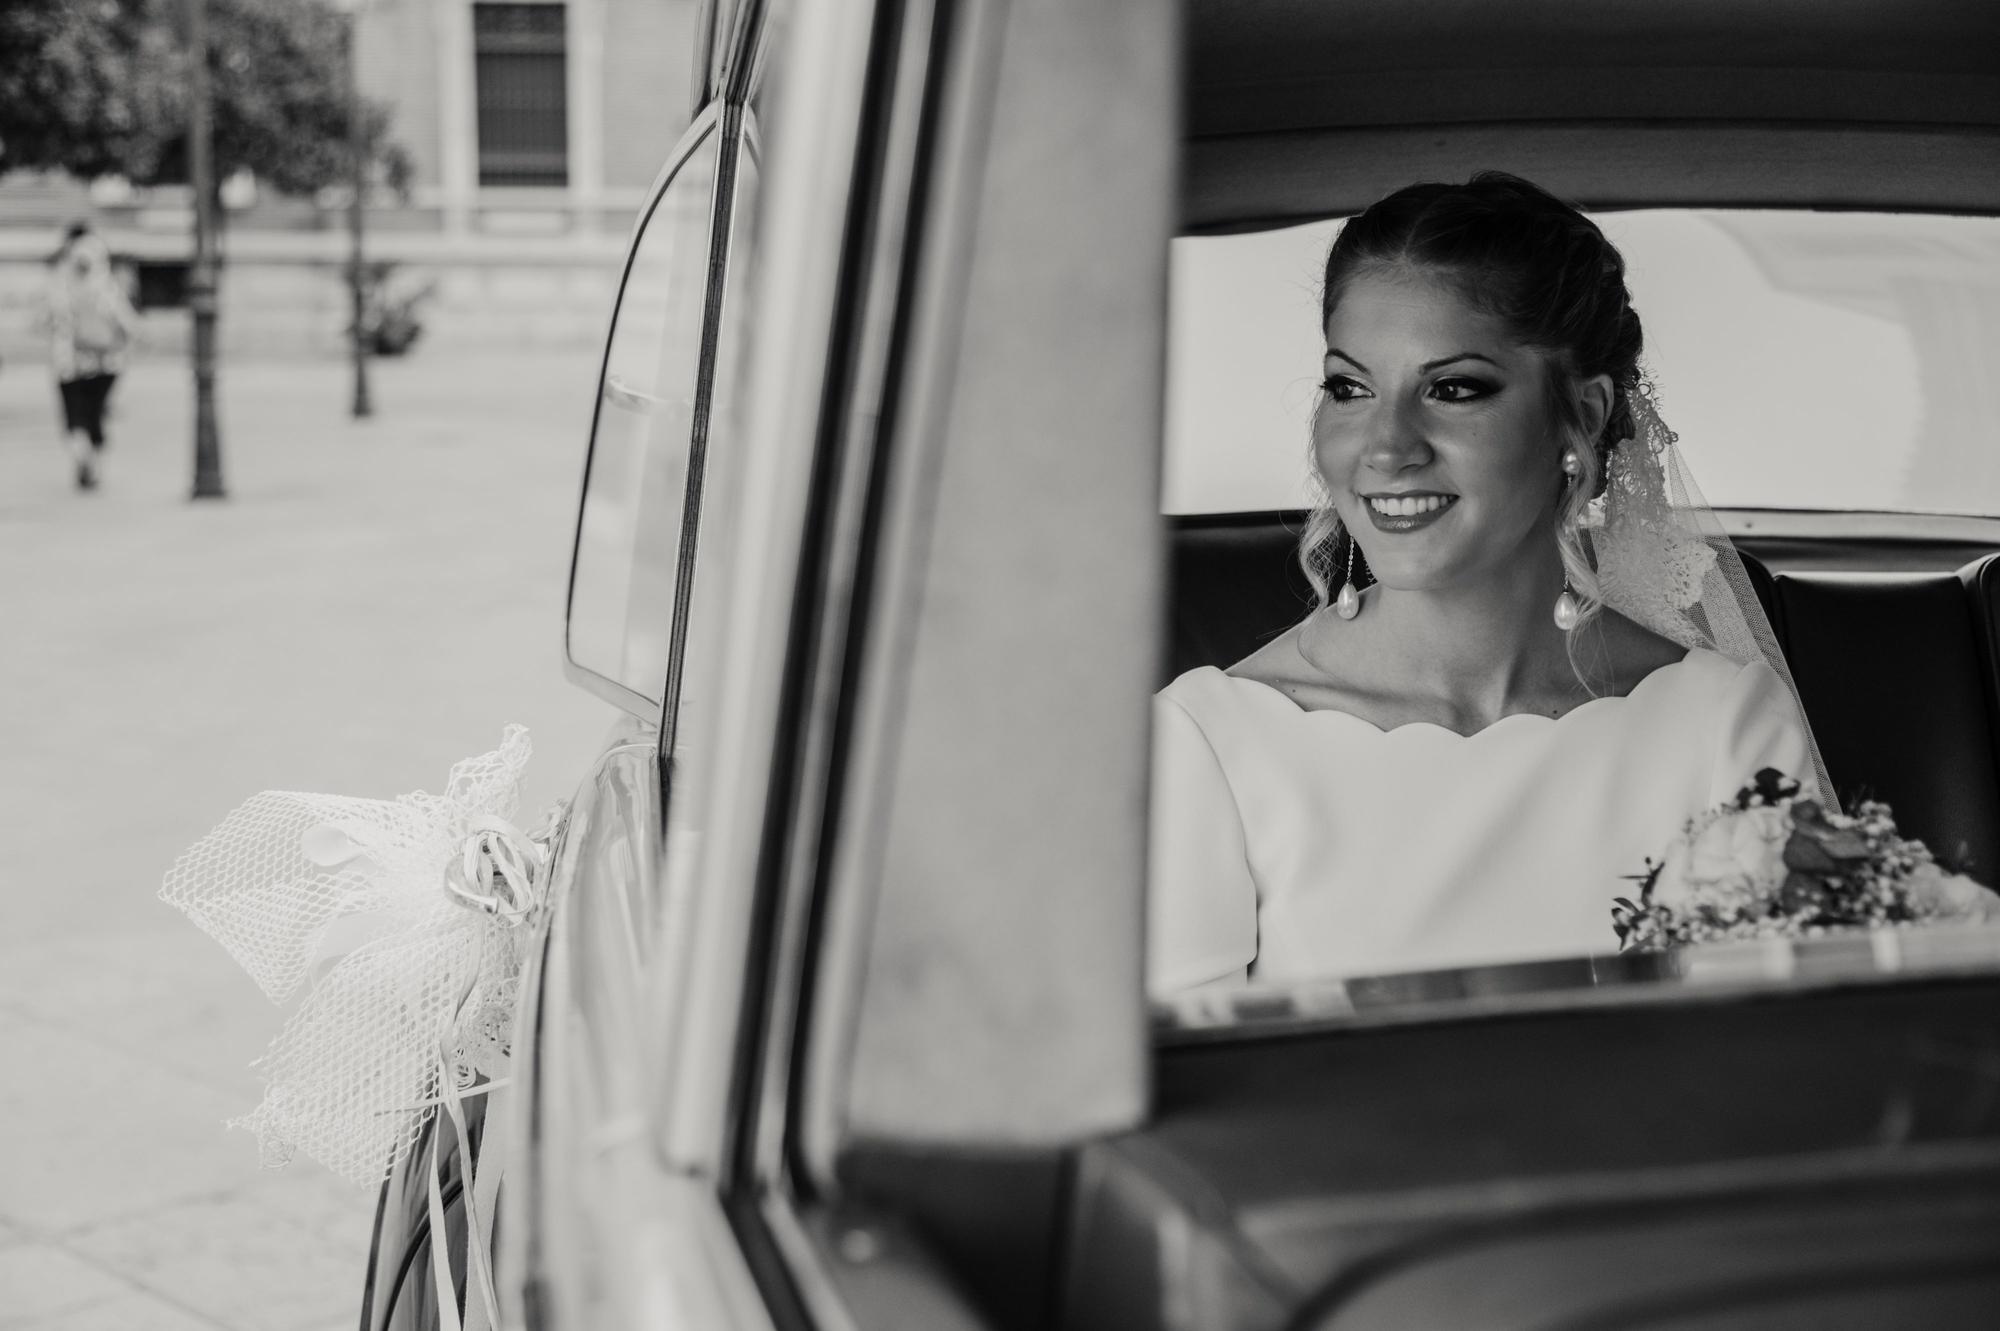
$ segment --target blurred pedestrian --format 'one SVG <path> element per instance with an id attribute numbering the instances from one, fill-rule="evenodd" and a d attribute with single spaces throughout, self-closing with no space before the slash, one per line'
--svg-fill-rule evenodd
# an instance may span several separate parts
<path id="1" fill-rule="evenodd" d="M 52 341 L 52 362 L 62 401 L 65 443 L 76 462 L 76 485 L 83 490 L 95 489 L 106 439 L 104 424 L 107 402 L 137 327 L 137 316 L 111 266 L 109 248 L 85 221 L 70 225 L 55 257 L 48 292 L 48 320 Z"/>

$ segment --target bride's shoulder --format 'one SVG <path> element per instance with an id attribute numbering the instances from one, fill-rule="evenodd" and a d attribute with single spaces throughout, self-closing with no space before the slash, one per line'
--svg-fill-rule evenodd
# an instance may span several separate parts
<path id="1" fill-rule="evenodd" d="M 1305 682 L 1308 677 L 1308 667 L 1299 642 L 1305 626 L 1303 622 L 1293 625 L 1269 640 L 1252 653 L 1226 668 L 1223 673 L 1231 677 L 1250 680 L 1283 690 L 1287 686 Z"/>
<path id="2" fill-rule="evenodd" d="M 1183 709 L 1199 714 L 1220 708 L 1261 710 L 1282 699 L 1303 707 L 1300 694 L 1314 684 L 1297 642 L 1300 627 L 1294 625 L 1240 660 L 1226 666 L 1200 666 L 1179 675 L 1157 694 L 1155 698 L 1179 703 Z"/>
<path id="3" fill-rule="evenodd" d="M 1606 607 L 1597 617 L 1588 645 L 1578 655 L 1578 665 L 1591 676 L 1590 683 L 1599 695 L 1626 696 L 1657 671 L 1686 661 L 1690 654 L 1687 648 Z"/>

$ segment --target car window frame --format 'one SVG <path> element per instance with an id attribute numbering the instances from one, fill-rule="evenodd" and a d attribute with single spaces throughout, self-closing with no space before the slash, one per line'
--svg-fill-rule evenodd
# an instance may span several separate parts
<path id="1" fill-rule="evenodd" d="M 843 0 L 793 19 L 833 45 L 808 86 L 794 94 L 805 107 L 829 96 L 835 151 L 790 158 L 790 184 L 776 191 L 745 87 L 728 83 L 711 108 L 757 162 L 756 281 L 746 284 L 744 312 L 753 317 L 767 281 L 805 282 L 790 293 L 784 327 L 766 327 L 738 351 L 745 384 L 769 378 L 774 343 L 799 372 L 786 380 L 786 392 L 749 412 L 742 449 L 726 451 L 709 481 L 732 520 L 710 534 L 710 570 L 682 651 L 734 664 L 716 675 L 715 732 L 667 781 L 698 780 L 714 801 L 706 813 L 698 852 L 691 850 L 666 930 L 668 947 L 647 1000 L 651 1043 L 633 1054 L 649 1067 L 654 1091 L 648 1115 L 658 1157 L 671 1172 L 709 1180 L 726 1196 L 738 1182 L 735 1153 L 748 1092 L 740 1069 L 749 1043 L 761 1036 L 765 904 L 761 873 L 773 809 L 772 773 L 784 766 L 795 731 L 785 698 L 793 671 L 795 599 L 811 576 L 803 548 L 810 480 L 818 465 L 822 404 L 816 376 L 826 368 L 819 319 L 832 316 L 839 264 L 822 262 L 774 280 L 769 265 L 813 236 L 815 250 L 838 247 L 851 181 L 840 142 L 855 131 L 863 98 L 857 86 L 880 0 Z M 758 27 L 732 29 L 733 39 L 769 45 L 769 14 Z M 704 596 L 720 597 L 729 608 L 714 625 L 701 620 Z M 675 805 L 671 787 L 662 806 L 671 844 Z M 739 57 L 730 67 L 750 69 L 753 61 Z"/>
<path id="2" fill-rule="evenodd" d="M 629 239 L 599 363 L 572 541 L 564 608 L 563 657 L 566 678 L 617 708 L 659 727 L 663 753 L 670 753 L 686 627 L 686 605 L 690 592 L 705 470 L 709 407 L 712 399 L 731 216 L 734 203 L 736 155 L 741 139 L 728 122 L 727 107 L 718 101 L 703 109 L 688 125 L 653 184 Z M 571 614 L 576 596 L 584 510 L 597 449 L 611 350 L 617 338 L 635 260 L 667 192 L 712 135 L 718 142 L 707 208 L 707 250 L 702 297 L 703 308 L 694 374 L 688 446 L 687 482 L 681 494 L 682 520 L 672 602 L 662 612 L 670 617 L 666 672 L 658 701 L 576 661 L 571 648 Z"/>

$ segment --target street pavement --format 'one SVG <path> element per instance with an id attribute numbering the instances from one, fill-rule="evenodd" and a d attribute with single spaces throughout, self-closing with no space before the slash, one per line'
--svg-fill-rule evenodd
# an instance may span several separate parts
<path id="1" fill-rule="evenodd" d="M 222 366 L 220 416 L 228 499 L 190 502 L 192 393 L 184 363 L 142 359 L 117 385 L 102 488 L 80 494 L 56 437 L 54 392 L 45 367 L 10 358 L 0 372 L 0 956 L 0 1330 L 321 1331 L 354 1327 L 374 1197 L 301 1158 L 282 1171 L 261 1169 L 253 1137 L 223 1126 L 260 1096 L 254 1060 L 285 1018 L 214 942 L 154 895 L 169 864 L 241 801 L 264 788 L 381 796 L 441 787 L 452 761 L 493 747 L 507 721 L 529 724 L 537 745 L 523 811 L 570 793 L 613 721 L 612 711 L 562 678 L 560 636 L 569 547 L 593 385 L 594 351 L 584 348 L 476 354 L 423 345 L 407 360 L 374 363 L 375 418 L 348 419 L 349 371 L 338 361 L 252 361 Z"/>

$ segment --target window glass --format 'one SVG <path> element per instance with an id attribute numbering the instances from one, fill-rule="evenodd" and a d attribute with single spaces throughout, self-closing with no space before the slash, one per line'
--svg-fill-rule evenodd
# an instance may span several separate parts
<path id="1" fill-rule="evenodd" d="M 476 3 L 473 8 L 479 183 L 483 185 L 561 186 L 567 184 L 567 112 L 565 6 L 554 3 Z"/>
<path id="2" fill-rule="evenodd" d="M 1882 510 L 2000 515 L 2000 451 L 1991 447 L 2000 416 L 2000 278 L 2000 218 L 1789 211 L 1651 210 L 1600 215 L 1597 220 L 1624 255 L 1663 409 L 1711 503 L 1719 507 Z M 1175 513 L 1269 510 L 1307 505 L 1307 427 L 1319 380 L 1318 299 L 1322 267 L 1337 221 L 1246 235 L 1180 238 L 1173 253 L 1168 442 L 1163 509 Z"/>
<path id="3" fill-rule="evenodd" d="M 694 411 L 708 277 L 711 196 L 720 140 L 711 132 L 690 152 L 644 223 L 618 303 L 606 357 L 579 528 L 568 627 L 569 658 L 577 665 L 658 706 L 666 686 L 694 426 Z"/>

